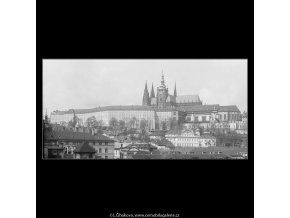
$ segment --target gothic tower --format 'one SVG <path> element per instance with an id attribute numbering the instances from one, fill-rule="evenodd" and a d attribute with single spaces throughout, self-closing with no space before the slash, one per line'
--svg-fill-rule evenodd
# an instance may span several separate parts
<path id="1" fill-rule="evenodd" d="M 146 82 L 143 96 L 143 101 L 142 105 L 145 106 L 149 106 L 150 105 L 150 101 L 149 94 L 147 87 L 147 80 Z"/>
<path id="2" fill-rule="evenodd" d="M 46 110 L 45 120 L 48 124 L 48 118 L 47 111 L 47 107 Z"/>
<path id="3" fill-rule="evenodd" d="M 44 124 L 47 125 L 49 124 L 49 119 L 47 114 L 47 110 L 46 108 L 46 112 L 44 120 Z"/>
<path id="4" fill-rule="evenodd" d="M 175 97 L 177 97 L 176 85 L 176 81 L 175 83 L 174 94 Z"/>
<path id="5" fill-rule="evenodd" d="M 153 82 L 152 85 L 150 96 L 150 100 L 152 98 L 155 98 L 154 87 L 153 86 Z"/>
<path id="6" fill-rule="evenodd" d="M 165 108 L 166 106 L 166 100 L 168 96 L 168 89 L 165 84 L 164 78 L 163 71 L 162 72 L 161 84 L 157 89 L 157 106 L 160 108 Z"/>

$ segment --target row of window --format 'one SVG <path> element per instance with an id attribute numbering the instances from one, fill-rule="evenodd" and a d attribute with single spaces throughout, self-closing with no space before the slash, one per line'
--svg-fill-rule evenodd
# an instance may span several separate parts
<path id="1" fill-rule="evenodd" d="M 70 153 L 73 154 L 73 152 L 75 149 L 75 147 L 70 147 L 72 148 L 68 147 L 66 149 L 66 153 Z M 99 150 L 95 150 L 99 153 L 102 153 L 103 151 L 103 149 L 101 148 L 97 149 Z M 104 151 L 104 153 L 108 153 L 108 148 L 105 148 Z"/>
<path id="2" fill-rule="evenodd" d="M 237 114 L 229 114 L 229 120 L 237 120 L 241 117 L 238 117 L 241 115 Z"/>
<path id="3" fill-rule="evenodd" d="M 229 120 L 235 120 L 239 119 L 241 115 L 239 114 L 229 114 Z M 222 117 L 222 114 L 218 114 L 218 118 L 222 120 L 223 118 L 223 120 L 227 120 L 227 115 L 225 114 L 224 113 Z M 194 120 L 192 121 L 197 122 L 199 121 L 199 116 L 194 116 Z M 206 116 L 203 116 L 201 117 L 203 122 L 206 121 Z"/>
<path id="4" fill-rule="evenodd" d="M 102 153 L 102 148 L 99 148 L 99 152 L 97 153 Z M 108 149 L 106 147 L 105 149 L 105 153 L 108 153 Z"/>
<path id="5" fill-rule="evenodd" d="M 194 143 L 196 144 L 190 143 L 176 143 L 176 146 L 181 147 L 189 147 L 198 146 L 198 144 Z"/>
<path id="6" fill-rule="evenodd" d="M 203 122 L 207 120 L 206 117 L 207 116 L 202 116 L 202 120 Z M 198 117 L 196 117 L 195 116 L 194 121 L 198 121 Z"/>
<path id="7" fill-rule="evenodd" d="M 109 145 L 109 143 L 107 142 L 89 142 L 89 145 Z M 59 144 L 66 145 L 77 145 L 81 143 L 77 142 L 62 142 Z"/>
<path id="8" fill-rule="evenodd" d="M 90 142 L 89 145 L 108 145 L 108 142 L 103 142 L 105 143 L 99 142 L 94 142 L 96 143 Z"/>
<path id="9" fill-rule="evenodd" d="M 198 139 L 194 138 L 176 138 L 172 140 L 179 141 L 198 141 Z"/>

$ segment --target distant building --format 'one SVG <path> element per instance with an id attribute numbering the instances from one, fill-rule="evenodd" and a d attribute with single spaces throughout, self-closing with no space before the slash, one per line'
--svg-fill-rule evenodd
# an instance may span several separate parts
<path id="1" fill-rule="evenodd" d="M 199 129 L 196 129 L 195 133 L 193 130 L 186 130 L 179 134 L 173 133 L 169 133 L 165 135 L 165 138 L 171 142 L 175 147 L 207 147 L 216 146 L 216 139 L 214 136 L 208 135 L 203 135 L 201 136 L 199 132 Z"/>
<path id="2" fill-rule="evenodd" d="M 248 115 L 245 111 L 242 116 L 241 114 L 241 121 L 238 121 L 237 124 L 236 133 L 241 134 L 247 135 L 248 133 Z"/>
<path id="3" fill-rule="evenodd" d="M 132 143 L 123 143 L 115 142 L 114 153 L 114 159 L 119 159 L 120 157 L 120 150 L 129 145 L 130 144 Z"/>
<path id="4" fill-rule="evenodd" d="M 238 122 L 236 128 L 236 133 L 241 134 L 247 135 L 248 133 L 248 124 L 243 122 Z"/>
<path id="5" fill-rule="evenodd" d="M 64 150 L 63 148 L 58 146 L 59 145 L 52 145 L 50 146 L 45 146 L 44 149 L 43 154 L 44 152 L 44 158 L 50 159 L 55 158 L 56 158 L 60 159 L 64 157 Z"/>
<path id="6" fill-rule="evenodd" d="M 157 148 L 149 143 L 134 143 L 122 148 L 120 148 L 120 158 L 123 159 L 131 159 L 135 156 L 133 155 L 137 155 L 137 156 L 142 154 L 142 156 L 146 155 L 148 156 L 153 154 L 157 149 Z"/>
<path id="7" fill-rule="evenodd" d="M 83 142 L 83 143 L 78 145 L 74 151 L 74 158 L 77 159 L 94 159 L 97 157 L 95 156 L 96 150 L 91 146 L 90 146 L 88 142 Z"/>
<path id="8" fill-rule="evenodd" d="M 93 135 L 89 133 L 83 132 L 75 132 L 66 130 L 62 131 L 55 131 L 51 129 L 44 129 L 44 150 L 50 149 L 50 147 L 55 146 L 62 148 L 64 152 L 64 156 L 73 158 L 73 155 L 76 148 L 81 145 L 85 142 L 94 148 L 96 152 L 96 156 L 106 159 L 106 158 L 111 159 L 114 157 L 114 140 L 111 139 L 100 134 Z"/>
<path id="9" fill-rule="evenodd" d="M 245 111 L 244 110 L 242 117 L 242 122 L 247 123 L 248 121 L 248 113 Z"/>
<path id="10" fill-rule="evenodd" d="M 175 145 L 174 147 L 173 143 L 166 139 L 161 139 L 163 140 L 158 140 L 152 145 L 156 145 L 158 149 L 159 150 L 166 151 L 170 151 L 175 149 Z"/>
<path id="11" fill-rule="evenodd" d="M 164 131 L 151 131 L 149 135 L 149 136 L 150 139 L 161 140 L 163 137 L 164 139 L 165 133 Z"/>
<path id="12" fill-rule="evenodd" d="M 90 109 L 72 109 L 65 111 L 56 111 L 52 112 L 50 118 L 52 123 L 67 123 L 73 120 L 76 122 L 76 116 L 78 122 L 85 125 L 87 118 L 94 117 L 102 122 L 105 126 L 109 126 L 109 123 L 112 118 L 125 121 L 126 125 L 135 128 L 139 128 L 142 121 L 146 121 L 146 128 L 149 130 L 153 130 L 157 129 L 162 130 L 170 130 L 170 120 L 175 121 L 179 124 L 186 122 L 192 123 L 197 126 L 202 126 L 207 129 L 210 126 L 211 122 L 215 120 L 219 122 L 234 122 L 241 119 L 240 112 L 236 105 L 226 106 L 221 106 L 217 104 L 211 105 L 203 105 L 203 104 L 198 95 L 177 95 L 176 83 L 175 85 L 173 94 L 169 94 L 169 89 L 165 83 L 163 72 L 162 73 L 161 83 L 157 88 L 155 96 L 153 84 L 152 85 L 150 96 L 147 86 L 147 82 L 146 81 L 142 99 L 142 105 L 122 106 L 114 106 L 98 107 Z"/>
<path id="13" fill-rule="evenodd" d="M 156 98 L 154 92 L 153 83 L 152 86 L 150 98 L 147 88 L 147 83 L 146 81 L 143 97 L 143 106 L 155 106 L 159 108 L 174 107 L 178 106 L 197 105 L 201 105 L 202 103 L 198 95 L 183 95 L 179 96 L 177 95 L 176 84 L 175 85 L 174 90 L 174 94 L 170 96 L 168 88 L 165 83 L 163 72 L 162 71 L 161 85 L 157 87 L 157 91 Z"/>

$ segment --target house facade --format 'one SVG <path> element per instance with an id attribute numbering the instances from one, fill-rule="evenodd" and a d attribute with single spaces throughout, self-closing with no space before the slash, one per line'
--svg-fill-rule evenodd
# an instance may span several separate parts
<path id="1" fill-rule="evenodd" d="M 94 134 L 83 132 L 75 132 L 66 130 L 62 131 L 56 131 L 49 129 L 44 129 L 44 150 L 48 149 L 53 146 L 56 146 L 63 149 L 64 156 L 73 158 L 75 153 L 73 152 L 80 146 L 85 142 L 95 150 L 95 156 L 105 159 L 110 159 L 114 158 L 114 143 L 115 141 L 111 139 L 100 134 Z"/>

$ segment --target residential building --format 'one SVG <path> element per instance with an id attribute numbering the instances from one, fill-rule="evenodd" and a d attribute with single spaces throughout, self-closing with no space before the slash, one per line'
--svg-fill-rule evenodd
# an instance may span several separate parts
<path id="1" fill-rule="evenodd" d="M 44 131 L 44 151 L 45 151 L 53 146 L 56 146 L 63 149 L 64 153 L 64 156 L 68 157 L 73 158 L 73 155 L 76 148 L 86 142 L 95 149 L 96 153 L 95 155 L 102 158 L 107 159 L 105 158 L 112 159 L 114 156 L 114 140 L 111 139 L 100 134 L 94 134 L 83 132 L 77 132 L 65 130 L 63 131 L 57 130 L 59 131 L 52 130 L 52 128 L 49 129 L 45 128 Z"/>
<path id="2" fill-rule="evenodd" d="M 92 146 L 91 147 L 87 141 L 85 142 L 84 142 L 78 145 L 74 151 L 73 150 L 74 154 L 74 158 L 77 159 L 94 159 L 96 158 L 95 153 L 96 155 L 96 151 Z"/>
<path id="3" fill-rule="evenodd" d="M 216 146 L 216 139 L 214 136 L 208 135 L 200 135 L 198 127 L 195 131 L 193 130 L 189 130 L 187 129 L 180 133 L 169 133 L 165 135 L 165 138 L 171 142 L 175 147 L 207 147 Z"/>

